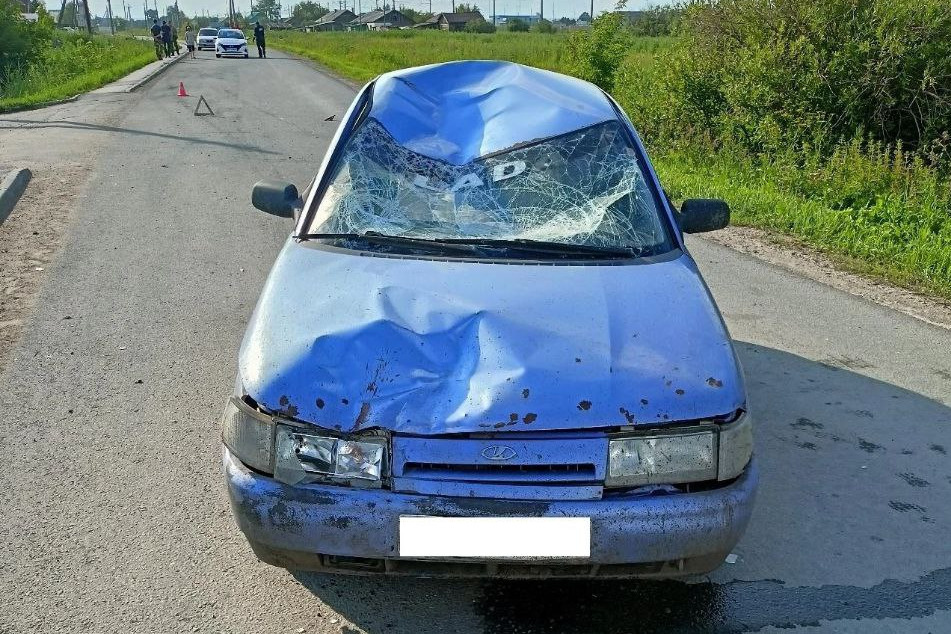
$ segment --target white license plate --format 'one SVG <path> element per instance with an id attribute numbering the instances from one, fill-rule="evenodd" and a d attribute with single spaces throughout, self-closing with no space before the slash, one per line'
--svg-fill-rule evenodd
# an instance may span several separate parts
<path id="1" fill-rule="evenodd" d="M 526 558 L 586 558 L 590 556 L 591 527 L 589 517 L 538 517 L 534 518 L 488 517 L 465 518 L 456 517 L 402 516 L 399 520 L 399 556 L 404 557 Z"/>

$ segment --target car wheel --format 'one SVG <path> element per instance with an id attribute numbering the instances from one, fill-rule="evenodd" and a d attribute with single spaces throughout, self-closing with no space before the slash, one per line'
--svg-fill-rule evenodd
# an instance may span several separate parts
<path id="1" fill-rule="evenodd" d="M 219 58 L 221 57 L 221 54 L 220 53 L 216 53 L 216 57 Z"/>
<path id="2" fill-rule="evenodd" d="M 248 59 L 249 57 L 250 56 L 246 53 L 244 56 L 245 59 Z"/>

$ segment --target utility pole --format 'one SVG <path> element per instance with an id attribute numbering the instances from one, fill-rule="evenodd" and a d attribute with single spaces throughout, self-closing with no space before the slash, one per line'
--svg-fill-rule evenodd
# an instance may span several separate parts
<path id="1" fill-rule="evenodd" d="M 591 0 L 590 5 L 590 12 L 589 17 L 591 22 L 592 21 L 593 23 L 594 15 L 594 0 Z"/>
<path id="2" fill-rule="evenodd" d="M 62 0 L 61 4 L 61 8 L 59 13 L 57 17 L 57 27 L 61 27 L 63 18 L 65 12 L 66 4 L 67 0 Z"/>
<path id="3" fill-rule="evenodd" d="M 540 0 L 540 20 L 544 20 L 544 0 Z"/>
<path id="4" fill-rule="evenodd" d="M 109 16 L 110 31 L 113 36 L 115 35 L 115 30 L 113 18 L 113 14 L 111 4 L 111 0 L 107 0 L 107 8 Z"/>
<path id="5" fill-rule="evenodd" d="M 493 0 L 492 5 L 492 14 L 493 20 L 492 22 L 493 26 L 497 26 L 496 11 L 496 0 Z"/>
<path id="6" fill-rule="evenodd" d="M 88 5 L 88 0 L 84 0 L 83 3 L 84 14 L 86 22 L 87 30 L 88 34 L 92 34 L 92 27 L 91 18 Z"/>

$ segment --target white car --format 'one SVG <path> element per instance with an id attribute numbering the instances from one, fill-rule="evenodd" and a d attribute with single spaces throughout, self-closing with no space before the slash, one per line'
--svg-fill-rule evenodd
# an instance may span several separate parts
<path id="1" fill-rule="evenodd" d="M 197 50 L 202 50 L 206 49 L 210 50 L 214 50 L 219 29 L 207 27 L 199 30 L 197 38 Z"/>
<path id="2" fill-rule="evenodd" d="M 248 58 L 247 40 L 242 31 L 235 29 L 220 29 L 218 32 L 215 47 L 216 57 L 229 56 Z"/>

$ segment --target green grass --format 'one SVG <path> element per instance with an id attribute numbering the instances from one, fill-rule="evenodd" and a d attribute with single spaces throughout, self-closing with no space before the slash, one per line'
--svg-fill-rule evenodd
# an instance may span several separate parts
<path id="1" fill-rule="evenodd" d="M 274 32 L 268 36 L 272 46 L 311 59 L 344 76 L 359 81 L 366 81 L 381 73 L 401 68 L 462 59 L 492 59 L 512 61 L 545 69 L 564 72 L 567 34 L 512 33 L 502 32 L 490 34 L 449 33 L 440 31 L 390 31 L 381 33 L 358 32 L 316 33 Z M 635 44 L 636 50 L 650 53 L 670 45 L 671 38 L 641 38 Z"/>
<path id="2" fill-rule="evenodd" d="M 704 197 L 723 198 L 731 204 L 733 223 L 760 228 L 790 236 L 829 255 L 843 268 L 885 279 L 897 285 L 951 299 L 951 184 L 927 174 L 909 183 L 916 191 L 877 193 L 872 200 L 848 202 L 847 183 L 839 182 L 842 187 L 828 192 L 797 193 L 788 181 L 792 170 L 782 163 L 750 165 L 749 161 L 696 153 L 672 152 L 655 158 L 654 162 L 661 179 L 672 198 Z M 866 157 L 853 157 L 847 180 L 861 178 L 862 172 L 878 170 Z M 837 181 L 834 175 L 813 173 L 817 181 Z"/>
<path id="3" fill-rule="evenodd" d="M 618 75 L 615 96 L 644 134 L 652 160 L 672 198 L 719 197 L 731 204 L 734 222 L 789 235 L 833 257 L 847 268 L 883 278 L 896 284 L 951 299 L 951 180 L 908 156 L 857 143 L 845 144 L 829 158 L 751 156 L 700 142 L 665 145 L 652 139 L 651 131 L 665 111 L 653 105 L 658 76 L 667 70 L 673 38 L 636 38 L 623 65 L 627 72 Z M 487 35 L 436 32 L 402 31 L 381 33 L 273 33 L 273 46 L 315 61 L 352 80 L 365 81 L 381 73 L 403 67 L 461 59 L 504 59 L 564 73 L 571 67 L 564 34 L 502 33 Z"/>
<path id="4" fill-rule="evenodd" d="M 34 106 L 70 97 L 102 86 L 123 77 L 155 60 L 154 48 L 151 42 L 122 37 L 69 35 L 63 38 L 59 46 L 46 49 L 38 59 L 31 60 L 29 67 L 13 70 L 0 87 L 0 112 Z"/>

